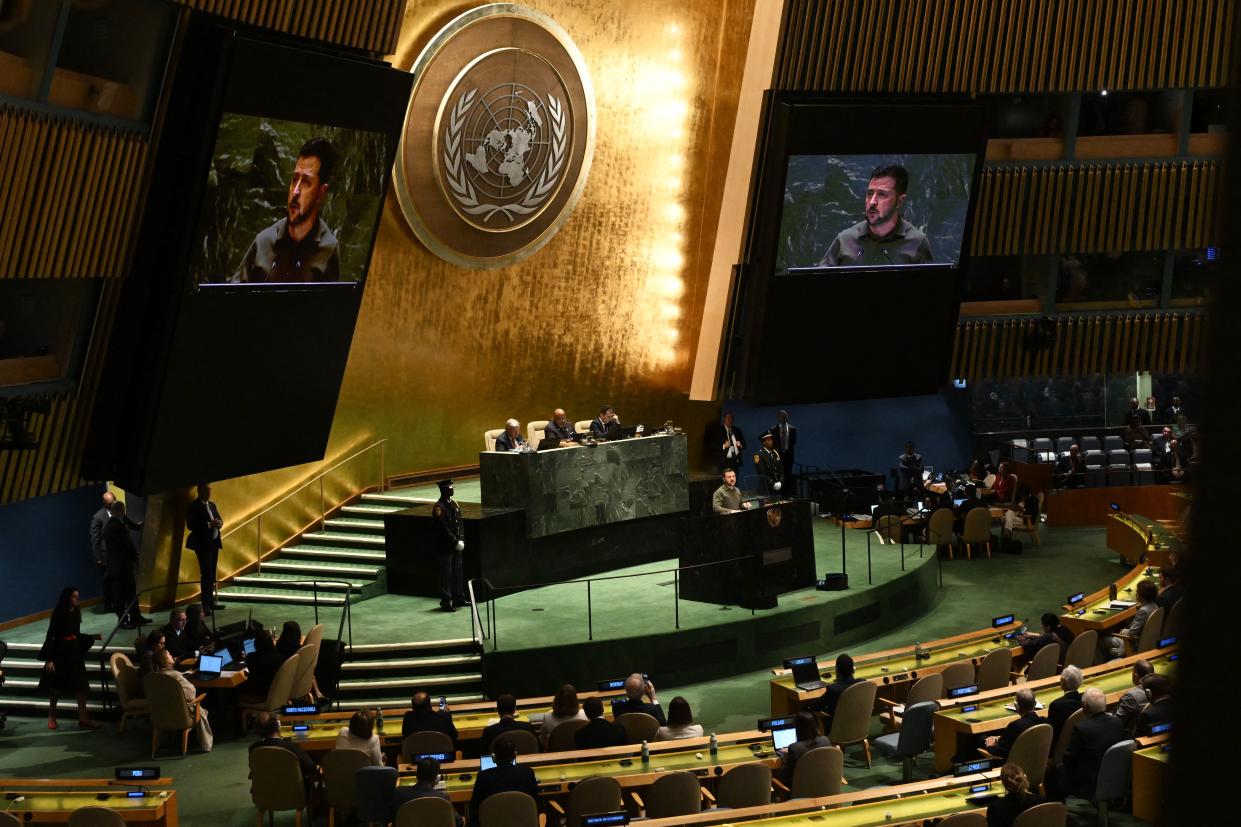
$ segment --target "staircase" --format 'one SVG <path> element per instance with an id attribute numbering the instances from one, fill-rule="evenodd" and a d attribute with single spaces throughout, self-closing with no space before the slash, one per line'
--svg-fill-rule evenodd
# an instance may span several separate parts
<path id="1" fill-rule="evenodd" d="M 450 640 L 356 645 L 346 654 L 336 695 L 340 709 L 382 706 L 386 708 L 408 706 L 413 692 L 425 690 L 433 697 L 445 695 L 449 704 L 485 700 L 483 660 L 480 646 L 471 638 Z"/>
<path id="2" fill-rule="evenodd" d="M 9 643 L 7 654 L 0 666 L 5 675 L 5 682 L 0 688 L 0 712 L 11 715 L 46 715 L 48 708 L 47 694 L 37 689 L 44 662 L 37 657 L 42 643 Z M 87 699 L 87 707 L 93 714 L 104 710 L 102 681 L 107 669 L 106 658 L 101 670 L 100 663 L 101 644 L 97 642 L 86 656 L 86 666 L 90 690 Z M 76 701 L 73 697 L 61 698 L 58 707 L 58 717 L 64 722 L 77 718 Z M 106 649 L 109 656 L 114 652 L 123 651 L 132 659 L 132 649 L 123 642 L 115 642 Z"/>

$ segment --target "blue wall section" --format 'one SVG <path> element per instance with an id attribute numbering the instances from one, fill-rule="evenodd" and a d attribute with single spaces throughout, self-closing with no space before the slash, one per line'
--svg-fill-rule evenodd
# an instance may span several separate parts
<path id="1" fill-rule="evenodd" d="M 888 475 L 907 439 L 914 441 L 926 464 L 941 469 L 966 469 L 970 461 L 970 416 L 968 391 L 949 387 L 934 395 L 864 400 L 808 405 L 785 406 L 798 430 L 798 442 L 795 460 L 798 464 L 816 465 L 826 470 L 857 468 Z M 758 435 L 776 422 L 776 414 L 780 407 L 750 407 L 742 402 L 732 402 L 723 407 L 732 410 L 747 439 L 747 473 L 753 468 L 749 459 L 759 446 Z"/>
<path id="2" fill-rule="evenodd" d="M 89 540 L 90 519 L 100 506 L 103 484 L 0 506 L 0 622 L 51 609 L 62 588 L 67 585 L 78 586 L 82 600 L 100 596 L 101 578 L 92 561 Z"/>

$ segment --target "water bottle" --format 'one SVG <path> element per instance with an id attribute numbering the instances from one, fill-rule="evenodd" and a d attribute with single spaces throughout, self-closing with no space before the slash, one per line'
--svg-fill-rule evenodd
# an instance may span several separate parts
<path id="1" fill-rule="evenodd" d="M 382 737 L 384 734 L 384 718 L 382 708 L 378 708 L 376 722 L 378 734 Z"/>
<path id="2" fill-rule="evenodd" d="M 650 759 L 650 754 L 648 742 L 644 740 L 641 744 L 641 761 L 645 764 L 649 763 Z"/>
<path id="3" fill-rule="evenodd" d="M 716 735 L 713 731 L 710 735 L 709 749 L 711 756 L 717 756 L 719 747 L 718 740 Z"/>
<path id="4" fill-rule="evenodd" d="M 915 645 L 914 655 L 916 661 L 920 661 L 924 658 L 924 654 L 920 642 L 916 642 Z"/>

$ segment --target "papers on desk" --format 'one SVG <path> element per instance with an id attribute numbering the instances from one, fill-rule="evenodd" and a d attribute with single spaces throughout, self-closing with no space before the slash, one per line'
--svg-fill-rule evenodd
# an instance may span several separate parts
<path id="1" fill-rule="evenodd" d="M 220 671 L 220 678 L 225 679 L 230 679 L 238 674 L 243 670 L 230 670 L 226 671 Z"/>
<path id="2" fill-rule="evenodd" d="M 1011 704 L 1006 704 L 1004 708 L 1008 711 L 1012 712 L 1016 712 L 1017 710 L 1015 703 L 1009 703 Z M 1042 710 L 1046 707 L 1041 703 L 1036 701 L 1035 710 Z"/>

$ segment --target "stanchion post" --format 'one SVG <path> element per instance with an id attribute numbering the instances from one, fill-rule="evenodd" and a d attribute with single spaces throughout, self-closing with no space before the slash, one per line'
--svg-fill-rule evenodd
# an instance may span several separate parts
<path id="1" fill-rule="evenodd" d="M 587 593 L 588 623 L 588 640 L 593 640 L 593 619 L 592 610 L 591 587 L 591 581 L 588 577 L 586 581 Z"/>

